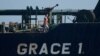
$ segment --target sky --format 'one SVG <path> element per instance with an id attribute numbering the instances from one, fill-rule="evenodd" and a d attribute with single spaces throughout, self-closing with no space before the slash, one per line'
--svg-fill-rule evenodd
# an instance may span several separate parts
<path id="1" fill-rule="evenodd" d="M 60 5 L 56 8 L 54 9 L 94 9 L 98 1 L 99 0 L 0 0 L 0 10 L 14 9 L 26 9 L 26 6 L 32 6 L 34 9 L 36 5 L 37 6 L 40 8 L 45 7 L 43 8 L 47 7 L 51 7 L 55 5 L 55 4 L 59 4 Z M 21 22 L 21 16 L 0 16 L 0 22 L 3 22 L 1 21 L 6 22 L 12 21 L 15 22 Z"/>

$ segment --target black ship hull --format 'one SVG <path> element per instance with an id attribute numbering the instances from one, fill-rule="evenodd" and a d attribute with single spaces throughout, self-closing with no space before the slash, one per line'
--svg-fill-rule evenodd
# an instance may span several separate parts
<path id="1" fill-rule="evenodd" d="M 100 23 L 76 23 L 74 24 L 62 24 L 58 26 L 54 29 L 50 31 L 47 33 L 0 33 L 0 56 L 21 56 L 19 55 L 26 56 L 33 56 L 31 55 L 40 56 L 45 56 L 43 55 L 52 56 L 54 55 L 59 56 L 66 56 L 64 55 L 73 56 L 99 56 L 100 54 Z"/>

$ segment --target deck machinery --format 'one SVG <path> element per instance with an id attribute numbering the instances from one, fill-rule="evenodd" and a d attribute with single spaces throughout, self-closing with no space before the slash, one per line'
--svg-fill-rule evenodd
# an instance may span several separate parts
<path id="1" fill-rule="evenodd" d="M 53 10 L 54 8 L 58 6 L 58 4 L 55 5 L 55 6 L 47 8 L 41 9 L 38 8 L 38 6 L 36 6 L 36 9 L 33 9 L 31 5 L 30 8 L 28 5 L 26 9 L 18 10 L 20 9 L 12 10 L 0 10 L 0 14 L 1 16 L 4 15 L 21 15 L 22 17 L 22 21 L 21 28 L 25 28 L 23 27 L 27 25 L 30 30 L 31 26 L 31 20 L 35 20 L 35 26 L 37 26 L 37 22 L 38 18 L 37 20 L 37 15 L 44 15 L 48 14 L 49 16 L 49 26 L 53 24 L 52 19 L 53 21 L 52 16 L 53 15 L 60 15 L 58 14 L 65 15 L 71 15 L 76 16 L 75 20 L 74 18 L 72 22 L 74 23 L 81 22 L 99 22 L 100 21 L 99 17 L 100 19 L 99 12 L 100 14 L 99 8 L 100 10 L 99 6 L 100 8 L 100 1 L 99 1 L 95 9 L 93 10 Z M 35 18 L 30 17 L 33 15 L 35 15 Z"/>

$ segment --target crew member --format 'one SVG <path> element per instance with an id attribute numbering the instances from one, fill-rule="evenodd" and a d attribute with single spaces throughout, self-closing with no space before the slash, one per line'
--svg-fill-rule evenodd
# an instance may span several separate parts
<path id="1" fill-rule="evenodd" d="M 46 16 L 45 14 L 43 26 L 44 30 L 44 32 L 47 32 L 49 28 L 48 23 L 48 13 Z"/>

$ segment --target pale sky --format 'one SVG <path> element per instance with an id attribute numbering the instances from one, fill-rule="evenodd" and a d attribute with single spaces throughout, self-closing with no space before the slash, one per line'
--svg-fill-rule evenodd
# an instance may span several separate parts
<path id="1" fill-rule="evenodd" d="M 59 4 L 60 5 L 56 8 L 54 9 L 94 9 L 98 1 L 99 0 L 0 0 L 0 10 L 5 9 L 5 10 L 8 9 L 26 9 L 26 6 L 32 6 L 34 9 L 36 5 L 37 6 L 40 8 L 45 7 L 51 7 L 55 5 L 55 4 Z M 4 21 L 7 22 L 12 21 L 17 22 L 21 22 L 21 17 L 19 16 L 0 16 L 0 22 Z"/>

